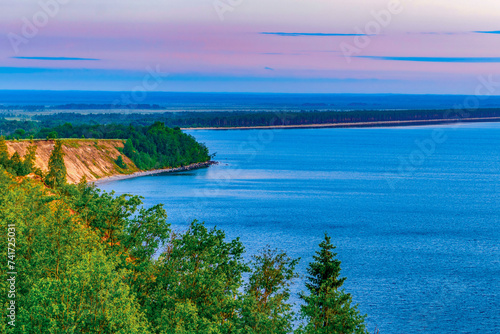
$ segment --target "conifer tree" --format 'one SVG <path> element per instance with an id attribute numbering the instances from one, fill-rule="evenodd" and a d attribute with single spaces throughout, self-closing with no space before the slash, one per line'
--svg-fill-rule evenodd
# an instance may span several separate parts
<path id="1" fill-rule="evenodd" d="M 10 169 L 18 176 L 22 175 L 23 168 L 23 164 L 20 156 L 18 152 L 15 152 L 11 158 L 10 161 L 9 166 L 10 164 Z"/>
<path id="2" fill-rule="evenodd" d="M 341 266 L 341 261 L 336 258 L 337 254 L 333 252 L 336 247 L 331 244 L 331 238 L 325 233 L 325 239 L 319 244 L 320 250 L 313 256 L 314 262 L 312 262 L 307 270 L 309 277 L 306 286 L 311 293 L 318 294 L 321 288 L 325 283 L 329 282 L 330 285 L 336 289 L 341 287 L 346 279 L 340 277 Z"/>
<path id="3" fill-rule="evenodd" d="M 305 328 L 298 332 L 309 333 L 330 333 L 328 334 L 366 333 L 364 322 L 365 316 L 360 314 L 356 305 L 351 305 L 352 301 L 352 297 L 341 288 L 346 278 L 340 278 L 341 262 L 336 258 L 337 254 L 332 251 L 336 248 L 331 243 L 331 238 L 325 233 L 325 239 L 320 244 L 320 249 L 313 258 L 315 259 L 309 266 L 306 286 L 309 291 L 309 295 L 302 294 L 301 297 L 305 303 L 301 308 L 302 316 L 309 321 Z"/>
<path id="4" fill-rule="evenodd" d="M 9 157 L 8 150 L 4 136 L 1 136 L 0 139 L 0 165 L 6 168 L 8 166 L 9 162 Z"/>
<path id="5" fill-rule="evenodd" d="M 34 162 L 35 164 L 37 146 L 36 145 L 32 145 L 28 147 L 27 152 L 24 157 L 24 160 L 22 164 L 22 168 L 20 172 L 20 175 L 27 175 L 35 171 L 35 167 Z"/>
<path id="6" fill-rule="evenodd" d="M 66 184 L 66 167 L 64 163 L 64 153 L 62 149 L 62 143 L 60 140 L 56 140 L 55 145 L 50 157 L 49 162 L 49 172 L 45 179 L 46 184 L 51 187 L 59 187 Z"/>

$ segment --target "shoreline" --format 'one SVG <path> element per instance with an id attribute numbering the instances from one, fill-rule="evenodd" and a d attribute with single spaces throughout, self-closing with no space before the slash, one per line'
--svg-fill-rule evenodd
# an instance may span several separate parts
<path id="1" fill-rule="evenodd" d="M 97 180 L 88 182 L 96 185 L 100 183 L 110 182 L 127 179 L 153 175 L 165 173 L 171 173 L 187 171 L 205 168 L 211 167 L 209 166 L 220 164 L 216 161 L 205 161 L 207 162 L 196 163 L 181 167 L 158 169 L 146 171 L 141 171 L 130 174 L 120 174 L 101 178 Z"/>
<path id="2" fill-rule="evenodd" d="M 291 125 L 260 126 L 238 127 L 213 127 L 191 128 L 181 128 L 181 130 L 245 130 L 268 129 L 291 129 L 324 128 L 365 128 L 388 127 L 430 125 L 462 123 L 487 122 L 500 122 L 500 117 L 486 117 L 482 118 L 471 118 L 449 119 L 419 120 L 389 121 L 363 122 L 337 123 L 313 124 Z"/>

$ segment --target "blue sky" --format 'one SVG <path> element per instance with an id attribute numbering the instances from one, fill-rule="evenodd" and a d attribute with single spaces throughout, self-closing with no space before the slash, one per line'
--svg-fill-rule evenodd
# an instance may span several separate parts
<path id="1" fill-rule="evenodd" d="M 500 76 L 500 25 L 498 18 L 500 1 L 483 0 L 480 4 L 463 0 L 420 1 L 344 0 L 231 0 L 151 0 L 146 3 L 134 0 L 46 0 L 39 2 L 27 0 L 4 0 L 0 5 L 1 34 L 0 45 L 0 89 L 107 90 L 133 90 L 144 85 L 153 68 L 159 85 L 153 85 L 156 91 L 207 91 L 337 93 L 417 93 L 472 94 L 480 81 L 479 77 Z"/>

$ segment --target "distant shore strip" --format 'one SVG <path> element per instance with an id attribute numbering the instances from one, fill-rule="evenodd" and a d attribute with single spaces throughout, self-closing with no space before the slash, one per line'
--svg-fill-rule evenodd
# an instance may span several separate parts
<path id="1" fill-rule="evenodd" d="M 386 127 L 411 126 L 445 124 L 465 123 L 480 122 L 500 122 L 500 117 L 484 117 L 482 118 L 465 118 L 443 119 L 419 120 L 384 121 L 366 122 L 335 123 L 315 124 L 287 125 L 258 126 L 240 127 L 201 127 L 197 128 L 193 127 L 189 128 L 182 128 L 182 130 L 241 130 L 264 129 L 290 129 L 313 128 L 363 128 Z"/>
<path id="2" fill-rule="evenodd" d="M 185 166 L 172 168 L 160 169 L 145 171 L 136 172 L 132 174 L 124 175 L 117 175 L 106 177 L 101 178 L 97 180 L 90 182 L 96 184 L 114 181 L 127 179 L 159 174 L 166 173 L 171 173 L 187 171 L 198 169 L 207 168 L 212 165 L 216 165 L 220 163 L 216 161 L 205 161 L 207 162 L 196 163 Z"/>

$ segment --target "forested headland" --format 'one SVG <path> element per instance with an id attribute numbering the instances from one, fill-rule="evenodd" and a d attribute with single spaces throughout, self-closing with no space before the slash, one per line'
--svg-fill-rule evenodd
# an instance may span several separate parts
<path id="1" fill-rule="evenodd" d="M 82 149 L 72 155 L 81 155 L 81 162 L 87 166 L 101 162 L 105 164 L 109 159 L 103 155 L 113 156 L 112 166 L 105 168 L 109 170 L 115 170 L 120 173 L 126 174 L 142 170 L 147 170 L 182 167 L 194 164 L 210 161 L 213 155 L 209 154 L 208 148 L 202 143 L 197 142 L 193 136 L 184 133 L 178 128 L 171 129 L 160 122 L 156 122 L 150 126 L 115 125 L 108 125 L 95 128 L 83 125 L 75 126 L 68 124 L 53 128 L 43 128 L 35 132 L 20 130 L 19 129 L 7 137 L 12 140 L 30 139 L 33 143 L 28 150 L 36 150 L 40 143 L 37 139 L 46 140 L 52 142 L 58 138 L 73 138 L 64 142 L 64 146 L 70 146 L 76 150 L 80 146 L 86 146 L 85 150 Z M 28 174 L 21 166 L 19 154 L 15 154 L 5 161 L 4 166 L 11 173 L 17 175 L 24 175 Z M 90 149 L 98 155 L 100 154 L 100 159 L 96 159 L 96 155 L 84 159 Z M 99 139 L 106 139 L 113 140 L 120 139 L 122 143 L 103 142 Z"/>
<path id="2" fill-rule="evenodd" d="M 66 169 L 61 141 L 57 141 L 50 157 L 48 174 L 35 171 L 36 178 L 20 177 L 33 170 L 34 150 L 29 150 L 27 156 L 14 158 L 7 153 L 4 145 L 0 145 L 0 224 L 8 237 L 0 238 L 1 257 L 14 273 L 2 270 L 0 280 L 2 313 L 0 327 L 2 333 L 300 333 L 366 333 L 364 317 L 352 301 L 352 296 L 341 287 L 346 279 L 341 276 L 341 265 L 330 239 L 326 234 L 309 267 L 304 291 L 300 296 L 303 302 L 299 313 L 295 315 L 290 299 L 290 286 L 297 277 L 295 268 L 299 260 L 290 258 L 283 251 L 265 248 L 250 260 L 244 260 L 245 248 L 239 239 L 227 240 L 223 231 L 195 221 L 184 231 L 173 231 L 167 221 L 167 213 L 162 205 L 144 208 L 140 197 L 103 192 L 85 182 L 70 186 L 66 181 Z M 15 160 L 21 164 L 13 168 Z"/>

